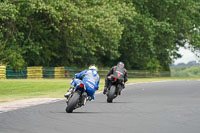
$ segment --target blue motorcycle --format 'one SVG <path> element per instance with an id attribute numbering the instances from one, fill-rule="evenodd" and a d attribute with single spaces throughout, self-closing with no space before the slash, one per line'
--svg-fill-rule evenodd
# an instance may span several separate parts
<path id="1" fill-rule="evenodd" d="M 80 107 L 85 105 L 87 101 L 93 99 L 95 91 L 94 87 L 91 82 L 87 80 L 88 81 L 82 80 L 84 81 L 77 79 L 73 79 L 72 82 L 74 82 L 74 87 L 72 92 L 69 96 L 66 102 L 67 103 L 66 112 L 68 113 L 72 113 L 73 111 L 74 110 Z"/>

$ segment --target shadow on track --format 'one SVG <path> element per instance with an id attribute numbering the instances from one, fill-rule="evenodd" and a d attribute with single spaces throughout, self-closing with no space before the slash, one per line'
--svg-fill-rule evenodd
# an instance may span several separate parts
<path id="1" fill-rule="evenodd" d="M 73 115 L 74 114 L 74 115 L 79 114 L 88 114 L 86 115 L 91 114 L 119 114 L 130 113 L 132 112 L 73 112 L 73 113 L 69 113 Z"/>
<path id="2" fill-rule="evenodd" d="M 128 113 L 132 113 L 130 112 L 90 112 L 92 111 L 88 112 L 84 112 L 76 111 L 78 112 L 74 111 L 73 113 L 59 112 L 51 112 L 49 113 L 58 114 L 68 114 L 72 115 L 75 114 L 73 115 L 78 114 L 84 114 L 82 115 L 87 114 L 119 114 L 123 113 L 121 114 Z"/>
<path id="3" fill-rule="evenodd" d="M 73 111 L 73 113 L 59 112 L 51 112 L 49 113 L 58 114 L 100 114 L 109 113 L 113 113 L 111 112 L 77 112 Z"/>
<path id="4" fill-rule="evenodd" d="M 115 102 L 115 101 L 111 103 L 107 103 L 106 101 L 102 102 L 93 102 L 96 103 L 102 103 L 111 104 L 115 104 L 120 103 L 118 104 L 123 103 L 134 103 L 132 102 Z"/>

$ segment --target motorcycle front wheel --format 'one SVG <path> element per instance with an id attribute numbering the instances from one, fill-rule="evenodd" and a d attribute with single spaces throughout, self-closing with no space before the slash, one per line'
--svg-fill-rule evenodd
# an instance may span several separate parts
<path id="1" fill-rule="evenodd" d="M 80 96 L 79 92 L 74 92 L 74 94 L 72 96 L 69 100 L 66 108 L 66 112 L 68 113 L 72 113 L 76 105 L 78 104 Z"/>

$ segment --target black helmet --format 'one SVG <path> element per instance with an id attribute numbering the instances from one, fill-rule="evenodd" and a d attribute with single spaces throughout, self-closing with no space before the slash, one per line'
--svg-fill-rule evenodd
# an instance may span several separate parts
<path id="1" fill-rule="evenodd" d="M 124 63 L 122 62 L 118 62 L 117 66 L 121 68 L 124 68 Z"/>

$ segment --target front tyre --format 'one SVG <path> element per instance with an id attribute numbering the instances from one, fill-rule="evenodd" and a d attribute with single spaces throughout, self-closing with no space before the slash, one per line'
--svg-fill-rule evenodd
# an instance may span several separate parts
<path id="1" fill-rule="evenodd" d="M 108 103 L 112 103 L 112 101 L 113 101 L 116 89 L 117 88 L 113 85 L 112 85 L 108 93 L 107 97 L 107 101 Z"/>
<path id="2" fill-rule="evenodd" d="M 67 114 L 68 113 L 72 113 L 79 100 L 80 96 L 81 95 L 77 92 L 74 92 L 74 93 L 70 99 L 69 99 L 66 109 Z"/>

